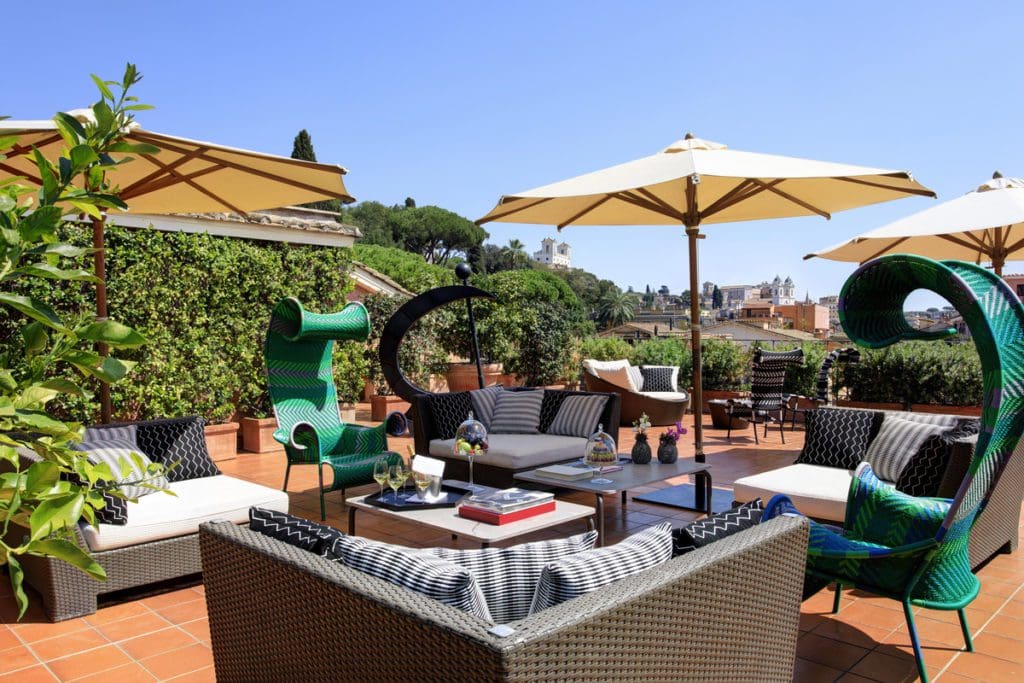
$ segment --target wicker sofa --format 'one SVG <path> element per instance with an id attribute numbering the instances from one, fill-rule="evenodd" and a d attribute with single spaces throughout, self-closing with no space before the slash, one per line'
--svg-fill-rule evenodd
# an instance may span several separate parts
<path id="1" fill-rule="evenodd" d="M 807 521 L 790 516 L 759 525 L 639 574 L 511 624 L 515 632 L 502 638 L 484 620 L 261 534 L 230 524 L 207 523 L 200 528 L 200 544 L 216 674 L 218 681 L 364 680 L 585 681 L 665 680 L 682 681 L 792 681 L 807 538 Z"/>
<path id="2" fill-rule="evenodd" d="M 287 512 L 289 499 L 283 491 L 224 475 L 172 482 L 167 486 L 176 496 L 155 492 L 127 505 L 127 523 L 123 525 L 100 523 L 96 528 L 81 522 L 74 530 L 74 540 L 103 567 L 107 575 L 106 581 L 97 581 L 67 563 L 51 558 L 26 555 L 19 558 L 23 567 L 25 582 L 40 593 L 45 611 L 51 620 L 59 621 L 96 613 L 98 597 L 114 592 L 199 574 L 201 570 L 198 535 L 199 524 L 213 518 L 248 524 L 248 510 L 253 504 Z M 22 470 L 40 459 L 32 451 L 21 451 L 20 456 Z M 12 525 L 8 531 L 12 541 L 26 532 L 23 528 Z M 155 420 L 136 424 L 139 429 L 176 420 Z"/>
<path id="3" fill-rule="evenodd" d="M 545 418 L 541 417 L 540 434 L 489 434 L 490 447 L 488 453 L 474 458 L 473 473 L 475 483 L 503 488 L 514 485 L 514 474 L 557 462 L 565 462 L 582 457 L 587 440 L 583 438 L 551 435 L 545 433 Z M 452 455 L 453 435 L 440 433 L 433 406 L 438 394 L 426 394 L 416 397 L 414 405 L 413 429 L 416 452 L 446 460 L 445 477 L 465 480 L 469 477 L 467 459 Z M 599 421 L 614 440 L 618 440 L 620 401 L 617 394 L 605 394 L 608 398 Z M 590 395 L 601 392 L 585 392 L 561 390 L 544 390 L 555 399 L 576 395 Z M 525 391 L 533 388 L 517 387 L 505 391 Z M 549 414 L 546 421 L 550 423 L 551 411 L 545 411 Z"/>
<path id="4" fill-rule="evenodd" d="M 795 464 L 736 480 L 734 484 L 734 497 L 738 503 L 759 497 L 766 501 L 775 493 L 785 494 L 810 516 L 826 522 L 843 524 L 845 516 L 846 502 L 853 471 L 811 464 Z M 1024 446 L 1019 444 L 985 509 L 977 517 L 970 539 L 970 562 L 975 568 L 996 552 L 1013 552 L 1017 548 L 1021 505 L 1024 494 Z M 975 450 L 976 435 L 954 441 L 938 489 L 933 495 L 944 498 L 954 498 Z M 876 410 L 871 439 L 878 433 L 880 422 L 888 416 L 907 417 L 907 412 Z M 842 408 L 821 408 L 818 410 L 847 410 Z"/>

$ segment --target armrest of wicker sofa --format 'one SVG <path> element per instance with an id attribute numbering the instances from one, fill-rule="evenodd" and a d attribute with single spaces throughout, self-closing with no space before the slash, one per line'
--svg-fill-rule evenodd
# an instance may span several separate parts
<path id="1" fill-rule="evenodd" d="M 689 677 L 707 680 L 792 680 L 808 530 L 805 519 L 787 517 L 765 523 L 638 575 L 513 624 L 514 634 L 504 638 L 493 635 L 487 622 L 430 599 L 272 539 L 228 524 L 205 524 L 199 533 L 217 679 L 221 681 L 278 680 L 322 680 L 370 674 L 386 680 L 603 680 L 617 673 L 657 672 L 658 678 L 675 679 Z M 410 635 L 427 656 L 399 659 L 375 656 L 382 642 L 408 642 Z M 323 633 L 342 634 L 325 640 Z"/>

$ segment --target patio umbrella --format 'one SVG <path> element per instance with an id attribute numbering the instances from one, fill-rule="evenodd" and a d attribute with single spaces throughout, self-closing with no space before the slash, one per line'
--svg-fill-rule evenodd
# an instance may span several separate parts
<path id="1" fill-rule="evenodd" d="M 223 212 L 240 213 L 332 198 L 348 202 L 354 201 L 345 188 L 342 177 L 347 171 L 339 166 L 303 161 L 152 132 L 134 126 L 125 134 L 125 141 L 133 143 L 147 143 L 161 149 L 158 154 L 132 154 L 134 161 L 116 168 L 111 178 L 121 189 L 120 196 L 129 206 L 128 213 L 149 214 Z M 23 185 L 39 185 L 37 168 L 28 154 L 34 146 L 47 158 L 55 158 L 64 143 L 51 120 L 0 120 L 0 136 L 13 135 L 18 137 L 17 144 L 0 163 L 0 180 L 21 175 Z M 96 287 L 97 319 L 107 318 L 104 247 L 104 220 L 93 220 L 94 269 L 100 280 Z M 101 420 L 108 423 L 110 415 L 109 385 L 101 383 Z M 91 110 L 76 110 L 68 113 L 83 121 L 92 115 Z"/>
<path id="2" fill-rule="evenodd" d="M 805 259 L 817 257 L 840 261 L 864 262 L 887 253 L 904 252 L 940 259 L 953 259 L 976 262 L 989 261 L 997 275 L 1001 275 L 1006 260 L 1024 259 L 1024 179 L 1003 177 L 997 171 L 991 180 L 964 195 L 870 231 L 833 247 L 806 255 Z"/>
<path id="3" fill-rule="evenodd" d="M 689 277 L 691 297 L 691 344 L 693 360 L 694 433 L 696 461 L 704 462 L 701 417 L 701 331 L 698 293 L 697 240 L 703 237 L 699 229 L 706 224 L 812 215 L 830 218 L 831 213 L 913 195 L 935 197 L 934 193 L 912 179 L 906 172 L 739 151 L 688 134 L 656 154 L 538 188 L 502 197 L 494 208 L 477 223 L 494 221 L 556 225 L 559 230 L 570 225 L 684 225 L 689 245 Z"/>

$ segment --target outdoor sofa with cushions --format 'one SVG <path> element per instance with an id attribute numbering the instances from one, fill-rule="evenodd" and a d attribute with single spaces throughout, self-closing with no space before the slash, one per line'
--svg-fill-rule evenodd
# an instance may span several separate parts
<path id="1" fill-rule="evenodd" d="M 180 463 L 168 471 L 166 487 L 177 495 L 156 491 L 144 493 L 135 503 L 109 497 L 96 527 L 80 521 L 74 537 L 106 571 L 107 581 L 98 581 L 63 562 L 45 557 L 22 556 L 26 582 L 40 593 L 48 616 L 55 622 L 96 612 L 99 595 L 199 573 L 201 569 L 198 544 L 198 525 L 213 518 L 240 524 L 248 524 L 248 510 L 254 505 L 287 512 L 289 496 L 282 491 L 221 474 L 209 456 L 203 434 L 203 418 L 193 417 L 90 427 L 78 449 L 90 452 L 104 445 L 132 443 L 131 450 L 163 464 Z M 22 452 L 22 468 L 26 468 L 39 457 L 30 452 Z M 9 533 L 25 533 L 22 529 L 12 527 Z"/>
<path id="2" fill-rule="evenodd" d="M 656 680 L 735 680 L 788 681 L 792 679 L 807 539 L 807 520 L 785 517 L 759 525 L 574 598 L 504 624 L 509 630 L 497 629 L 492 621 L 280 540 L 235 525 L 207 523 L 199 531 L 216 674 L 219 681 L 290 680 L 507 680 L 538 681 L 651 679 Z"/>
<path id="3" fill-rule="evenodd" d="M 446 463 L 445 478 L 469 480 L 467 458 L 453 455 L 456 428 L 471 412 L 487 428 L 489 449 L 486 454 L 474 457 L 473 476 L 476 483 L 504 488 L 514 485 L 513 474 L 554 463 L 564 462 L 582 458 L 588 438 L 599 425 L 617 441 L 618 433 L 620 402 L 617 394 L 517 387 L 508 389 L 496 386 L 474 391 L 423 395 L 417 397 L 414 406 L 414 435 L 416 452 L 444 459 Z M 514 421 L 523 413 L 511 412 L 512 420 L 503 425 L 493 422 L 501 410 L 498 398 L 506 394 L 512 397 L 531 392 L 536 400 L 531 408 L 535 413 L 519 424 Z M 579 414 L 569 410 L 560 415 L 567 402 L 598 403 L 600 412 L 586 412 L 591 406 L 580 406 L 584 412 Z M 578 424 L 559 425 L 564 420 L 575 416 L 584 420 Z"/>
<path id="4" fill-rule="evenodd" d="M 671 425 L 681 421 L 690 403 L 690 395 L 679 387 L 678 366 L 632 366 L 628 360 L 600 361 L 588 359 L 583 361 L 583 377 L 585 388 L 590 391 L 611 392 L 617 393 L 621 399 L 621 424 L 630 425 L 646 413 L 652 425 Z"/>
<path id="5" fill-rule="evenodd" d="M 804 449 L 795 464 L 739 479 L 734 483 L 734 499 L 741 502 L 759 498 L 767 500 L 777 493 L 786 495 L 807 515 L 820 520 L 841 525 L 845 517 L 847 499 L 854 470 L 861 461 L 869 461 L 879 478 L 901 491 L 915 496 L 953 498 L 967 470 L 977 437 L 977 419 L 951 415 L 822 407 L 808 414 L 807 430 Z M 1013 552 L 1017 546 L 1021 503 L 1024 490 L 1024 458 L 1011 458 L 1007 470 L 994 491 L 990 502 L 978 516 L 970 536 L 970 562 L 975 567 L 996 552 Z"/>

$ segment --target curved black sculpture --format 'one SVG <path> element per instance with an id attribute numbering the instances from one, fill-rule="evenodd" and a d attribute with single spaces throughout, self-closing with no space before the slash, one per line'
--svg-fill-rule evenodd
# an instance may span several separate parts
<path id="1" fill-rule="evenodd" d="M 415 385 L 402 373 L 399 362 L 399 349 L 402 341 L 410 328 L 420 319 L 437 308 L 454 301 L 478 297 L 495 299 L 494 295 L 484 290 L 469 285 L 452 285 L 429 290 L 409 300 L 395 312 L 384 327 L 379 348 L 379 360 L 385 379 L 397 395 L 412 404 L 416 396 L 432 393 Z"/>

